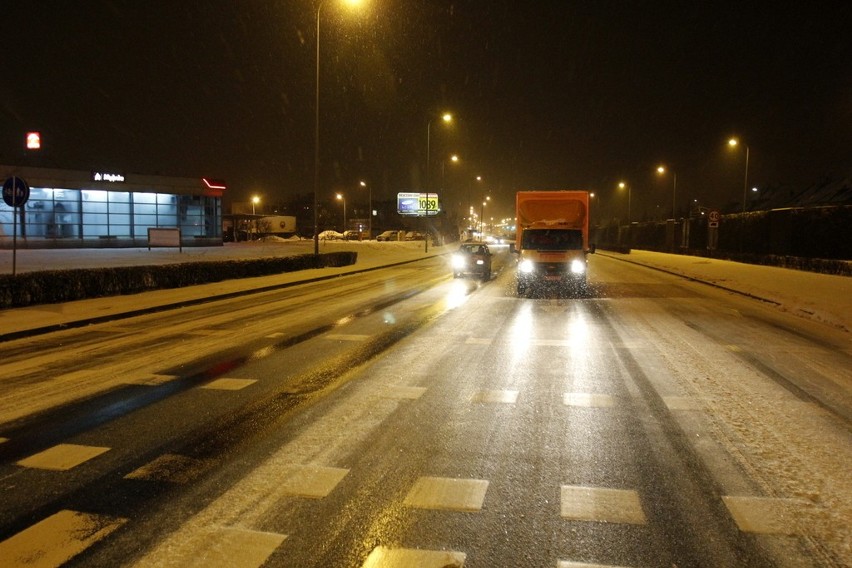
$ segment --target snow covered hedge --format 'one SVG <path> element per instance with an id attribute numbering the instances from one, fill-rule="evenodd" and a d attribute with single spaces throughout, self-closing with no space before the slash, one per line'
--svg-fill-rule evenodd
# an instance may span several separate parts
<path id="1" fill-rule="evenodd" d="M 232 279 L 265 276 L 314 268 L 335 267 L 353 265 L 357 259 L 357 252 L 343 251 L 314 255 L 310 254 L 282 257 L 214 262 L 194 262 L 165 265 L 115 267 L 107 268 L 42 271 L 14 275 L 0 275 L 0 309 L 64 302 L 97 297 L 133 294 L 146 291 L 184 287 Z"/>

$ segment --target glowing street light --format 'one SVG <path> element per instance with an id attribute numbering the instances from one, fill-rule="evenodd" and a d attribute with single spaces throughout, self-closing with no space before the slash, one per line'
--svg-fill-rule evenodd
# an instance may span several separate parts
<path id="1" fill-rule="evenodd" d="M 628 226 L 631 222 L 631 186 L 629 186 L 623 181 L 618 184 L 619 189 L 623 190 L 623 189 L 627 188 L 628 196 L 628 205 L 627 214 Z"/>
<path id="2" fill-rule="evenodd" d="M 336 195 L 336 199 L 338 200 L 342 200 L 343 210 L 343 231 L 345 234 L 346 228 L 346 202 L 345 198 L 341 193 L 337 193 Z"/>
<path id="3" fill-rule="evenodd" d="M 368 188 L 368 238 L 371 239 L 372 237 L 372 220 L 373 212 L 372 207 L 371 186 L 368 186 L 366 182 L 362 180 L 359 183 L 360 187 L 364 188 Z"/>
<path id="4" fill-rule="evenodd" d="M 256 213 L 256 209 L 255 211 L 256 206 L 260 201 L 260 197 L 255 195 L 256 196 L 253 196 L 251 200 L 252 206 L 252 214 L 255 215 Z"/>
<path id="5" fill-rule="evenodd" d="M 747 197 L 748 179 L 749 155 L 749 147 L 746 143 L 745 169 L 743 191 L 742 212 L 745 214 Z M 740 141 L 736 138 L 731 138 L 727 141 L 730 148 L 736 148 Z"/>
<path id="6" fill-rule="evenodd" d="M 673 177 L 673 183 L 672 206 L 672 219 L 676 219 L 676 199 L 677 177 L 675 170 L 671 170 Z M 663 165 L 659 165 L 656 171 L 659 175 L 663 175 L 667 172 L 667 168 Z"/>
<path id="7" fill-rule="evenodd" d="M 425 188 L 428 193 L 429 187 L 430 159 L 431 130 L 431 126 L 434 117 L 430 117 L 427 123 L 427 138 L 426 159 L 425 182 Z M 446 124 L 450 124 L 453 120 L 452 113 L 446 112 L 439 117 Z"/>
<path id="8" fill-rule="evenodd" d="M 313 201 L 314 223 L 314 254 L 319 255 L 318 206 L 319 182 L 319 159 L 320 154 L 319 123 L 320 112 L 319 107 L 320 95 L 320 20 L 321 10 L 325 2 L 321 0 L 317 6 L 316 19 L 316 51 L 315 62 L 316 66 L 315 71 L 315 131 L 314 166 L 314 197 Z M 346 0 L 346 4 L 353 6 L 357 6 L 361 4 L 361 0 Z"/>

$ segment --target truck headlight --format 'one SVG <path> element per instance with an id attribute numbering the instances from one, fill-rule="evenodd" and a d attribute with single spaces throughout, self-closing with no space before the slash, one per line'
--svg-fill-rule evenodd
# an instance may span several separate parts
<path id="1" fill-rule="evenodd" d="M 518 269 L 520 272 L 528 274 L 534 272 L 534 265 L 532 261 L 528 259 L 525 259 L 519 262 Z"/>
<path id="2" fill-rule="evenodd" d="M 586 264 L 584 261 L 575 259 L 571 263 L 570 267 L 571 273 L 577 275 L 584 274 L 586 270 Z"/>

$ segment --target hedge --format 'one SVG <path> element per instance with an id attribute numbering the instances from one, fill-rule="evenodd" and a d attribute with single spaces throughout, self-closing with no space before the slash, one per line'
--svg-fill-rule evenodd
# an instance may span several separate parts
<path id="1" fill-rule="evenodd" d="M 356 263 L 357 252 L 346 251 L 316 255 L 308 254 L 284 257 L 213 262 L 196 262 L 162 265 L 115 267 L 103 268 L 37 271 L 14 275 L 0 275 L 0 309 L 5 309 L 64 302 L 100 297 L 132 294 L 161 289 L 170 289 L 234 279 L 272 275 L 315 268 L 348 266 Z"/>

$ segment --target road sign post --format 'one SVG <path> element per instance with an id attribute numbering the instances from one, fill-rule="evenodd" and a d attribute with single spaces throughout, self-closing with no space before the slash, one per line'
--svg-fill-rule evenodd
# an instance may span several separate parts
<path id="1" fill-rule="evenodd" d="M 3 200 L 8 206 L 12 207 L 13 213 L 13 252 L 12 275 L 16 275 L 16 248 L 17 226 L 18 208 L 25 206 L 30 194 L 30 189 L 25 180 L 16 176 L 5 179 L 3 187 Z"/>

